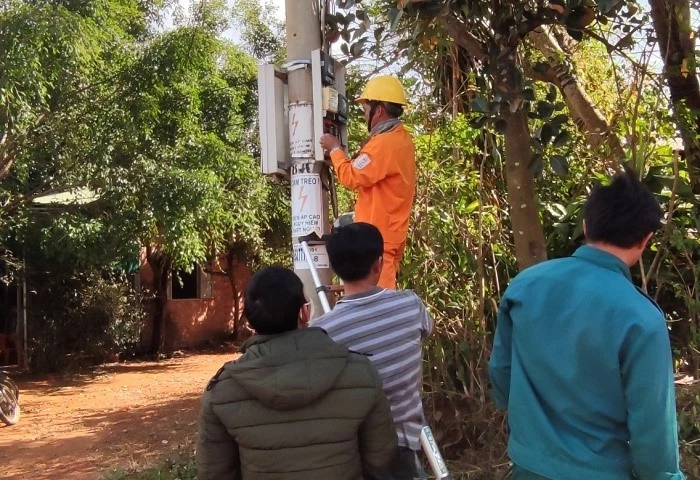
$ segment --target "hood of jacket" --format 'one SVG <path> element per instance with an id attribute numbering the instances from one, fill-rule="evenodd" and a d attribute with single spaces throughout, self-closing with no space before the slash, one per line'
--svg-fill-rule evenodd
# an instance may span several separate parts
<path id="1" fill-rule="evenodd" d="M 348 362 L 349 353 L 348 349 L 333 342 L 323 329 L 310 327 L 274 335 L 258 335 L 249 339 L 242 347 L 243 356 L 235 362 L 229 363 L 224 367 L 248 393 L 266 406 L 275 410 L 292 410 L 308 405 L 326 394 L 334 385 Z"/>

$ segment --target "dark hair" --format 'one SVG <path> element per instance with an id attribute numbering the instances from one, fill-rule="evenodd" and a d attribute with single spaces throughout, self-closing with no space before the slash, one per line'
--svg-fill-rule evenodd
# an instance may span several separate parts
<path id="1" fill-rule="evenodd" d="M 392 102 L 386 102 L 373 100 L 368 102 L 370 108 L 375 109 L 380 105 L 384 108 L 388 115 L 394 118 L 399 118 L 403 113 L 403 106 Z"/>
<path id="2" fill-rule="evenodd" d="M 389 115 L 395 118 L 399 118 L 403 113 L 403 106 L 395 103 L 389 102 L 382 102 L 385 110 Z"/>
<path id="3" fill-rule="evenodd" d="M 660 227 L 663 214 L 658 202 L 652 193 L 631 173 L 620 173 L 613 177 L 612 182 L 606 186 L 599 185 L 593 188 L 586 202 L 585 207 L 586 236 L 588 240 L 605 242 L 623 248 L 628 248 L 638 244 L 646 236 Z"/>
<path id="4" fill-rule="evenodd" d="M 272 266 L 261 269 L 250 278 L 245 289 L 244 300 L 244 313 L 250 326 L 259 334 L 270 335 L 295 330 L 298 325 L 298 315 L 301 308 L 306 302 L 303 289 L 303 283 L 295 273 L 285 268 Z"/>
<path id="5" fill-rule="evenodd" d="M 383 238 L 376 226 L 367 223 L 359 222 L 336 228 L 331 234 L 327 242 L 327 250 L 331 266 L 337 275 L 344 281 L 355 281 L 365 279 L 369 274 L 372 266 L 383 253 Z"/>

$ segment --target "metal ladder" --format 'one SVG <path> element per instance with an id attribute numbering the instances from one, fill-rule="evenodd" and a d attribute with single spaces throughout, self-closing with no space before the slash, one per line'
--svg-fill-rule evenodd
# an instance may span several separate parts
<path id="1" fill-rule="evenodd" d="M 326 243 L 322 236 L 320 237 L 315 233 L 309 235 L 303 236 L 298 239 L 309 267 L 312 278 L 321 304 L 325 314 L 331 311 L 328 295 L 328 291 L 342 291 L 342 285 L 338 286 L 332 285 L 322 285 L 316 267 L 313 262 L 309 247 L 311 245 L 322 245 Z M 427 458 L 435 478 L 439 480 L 452 480 L 452 477 L 448 470 L 431 430 L 429 426 L 425 425 L 421 430 L 420 437 L 421 446 Z M 418 457 L 416 457 L 416 462 L 421 478 L 425 478 L 423 470 Z"/>

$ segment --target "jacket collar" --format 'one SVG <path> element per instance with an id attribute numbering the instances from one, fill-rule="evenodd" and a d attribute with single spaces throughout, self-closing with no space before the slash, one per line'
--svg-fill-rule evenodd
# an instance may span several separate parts
<path id="1" fill-rule="evenodd" d="M 632 283 L 632 276 L 629 268 L 622 260 L 615 256 L 602 250 L 588 245 L 585 245 L 580 247 L 574 252 L 573 257 L 579 258 L 590 262 L 607 269 L 621 273 Z"/>
<path id="2" fill-rule="evenodd" d="M 241 353 L 245 353 L 248 349 L 254 345 L 262 344 L 273 340 L 287 337 L 291 338 L 295 338 L 306 335 L 319 337 L 316 341 L 330 340 L 324 329 L 317 327 L 308 327 L 306 328 L 300 328 L 279 334 L 267 335 L 262 335 L 258 334 L 251 337 L 241 346 L 240 351 Z"/>

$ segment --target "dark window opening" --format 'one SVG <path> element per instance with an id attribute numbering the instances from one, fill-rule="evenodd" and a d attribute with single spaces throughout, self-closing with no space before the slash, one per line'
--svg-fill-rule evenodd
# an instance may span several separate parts
<path id="1" fill-rule="evenodd" d="M 172 299 L 190 299 L 199 298 L 198 291 L 198 268 L 193 268 L 190 272 L 184 271 L 177 271 L 173 272 L 172 283 Z"/>

